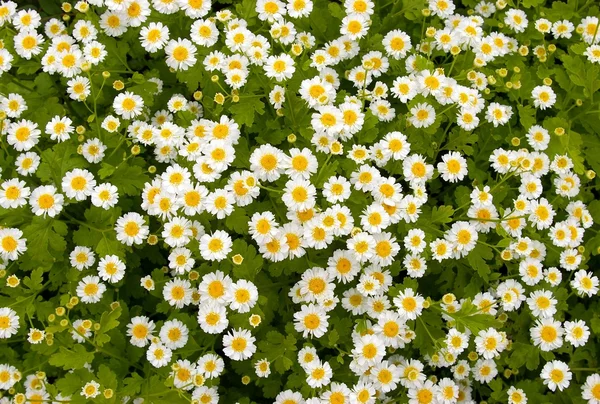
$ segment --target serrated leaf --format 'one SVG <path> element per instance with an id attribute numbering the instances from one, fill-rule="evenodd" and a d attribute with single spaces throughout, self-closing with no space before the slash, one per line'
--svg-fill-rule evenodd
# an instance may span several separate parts
<path id="1" fill-rule="evenodd" d="M 122 308 L 120 306 L 112 310 L 103 312 L 100 321 L 100 327 L 96 334 L 95 341 L 100 347 L 110 341 L 110 337 L 107 334 L 107 332 L 117 327 L 120 323 L 118 320 L 122 312 Z"/>
<path id="2" fill-rule="evenodd" d="M 255 118 L 255 114 L 263 115 L 265 111 L 264 107 L 265 107 L 264 103 L 257 97 L 248 97 L 237 103 L 233 104 L 229 107 L 229 111 L 232 115 L 233 119 L 240 125 L 245 125 L 246 127 L 250 127 L 254 124 Z"/>
<path id="3" fill-rule="evenodd" d="M 41 162 L 36 174 L 43 182 L 52 182 L 55 184 L 60 184 L 65 173 L 75 168 L 83 168 L 87 167 L 87 162 L 83 157 L 77 154 L 77 146 L 72 142 L 63 142 L 45 150 L 41 154 Z"/>
<path id="4" fill-rule="evenodd" d="M 452 217 L 454 210 L 452 206 L 437 206 L 432 208 L 431 215 L 431 223 L 439 223 L 444 224 L 448 223 L 452 221 Z"/>
<path id="5" fill-rule="evenodd" d="M 58 352 L 50 356 L 49 363 L 54 366 L 61 367 L 65 370 L 79 369 L 83 368 L 86 363 L 92 363 L 94 356 L 94 352 L 88 352 L 84 346 L 77 344 L 71 349 L 66 348 L 63 346 L 60 347 Z"/>
<path id="6" fill-rule="evenodd" d="M 149 176 L 142 171 L 144 171 L 141 166 L 135 165 L 131 165 L 127 162 L 123 162 L 117 167 L 109 178 L 109 181 L 118 188 L 120 193 L 133 196 L 138 195 L 140 190 L 142 190 L 146 182 L 150 181 Z"/>
<path id="7" fill-rule="evenodd" d="M 494 257 L 493 250 L 489 247 L 482 244 L 478 243 L 474 249 L 470 251 L 467 257 L 467 261 L 471 266 L 479 275 L 486 283 L 489 279 L 489 275 L 491 272 L 490 268 L 486 260 L 490 260 Z"/>
<path id="8" fill-rule="evenodd" d="M 23 235 L 26 240 L 27 250 L 21 258 L 24 267 L 29 268 L 41 267 L 48 268 L 55 262 L 60 262 L 64 260 L 64 252 L 67 244 L 64 238 L 68 232 L 68 227 L 64 222 L 54 219 L 35 216 L 29 225 L 23 228 Z"/>
<path id="9" fill-rule="evenodd" d="M 33 270 L 29 276 L 23 279 L 23 284 L 27 286 L 30 290 L 35 291 L 42 289 L 43 277 L 44 272 L 42 268 L 38 268 Z"/>

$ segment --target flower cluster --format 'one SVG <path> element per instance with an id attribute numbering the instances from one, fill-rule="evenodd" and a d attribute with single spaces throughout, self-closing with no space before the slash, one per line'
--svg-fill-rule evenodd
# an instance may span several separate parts
<path id="1" fill-rule="evenodd" d="M 456 3 L 451 0 L 384 2 L 369 0 L 244 0 L 239 2 L 200 0 L 91 0 L 27 7 L 1 0 L 0 15 L 0 338 L 11 344 L 0 352 L 0 403 L 105 401 L 112 402 L 274 403 L 278 404 L 473 403 L 484 400 L 514 404 L 575 399 L 592 404 L 600 402 L 598 277 L 594 270 L 600 245 L 595 225 L 600 219 L 597 179 L 600 122 L 594 94 L 600 87 L 600 24 L 594 3 L 526 2 L 513 8 L 505 0 Z"/>

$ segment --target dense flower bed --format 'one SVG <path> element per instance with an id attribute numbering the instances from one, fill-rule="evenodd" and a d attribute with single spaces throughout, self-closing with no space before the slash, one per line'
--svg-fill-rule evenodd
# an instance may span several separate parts
<path id="1" fill-rule="evenodd" d="M 592 0 L 545 1 L 359 0 L 214 0 L 92 0 L 73 2 L 0 0 L 0 403 L 74 402 L 343 404 L 402 403 L 600 403 L 598 266 L 600 206 L 596 173 L 600 168 L 600 64 L 599 6 Z"/>

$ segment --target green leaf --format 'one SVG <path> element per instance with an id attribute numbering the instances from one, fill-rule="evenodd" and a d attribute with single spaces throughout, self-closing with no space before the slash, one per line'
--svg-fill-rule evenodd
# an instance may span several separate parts
<path id="1" fill-rule="evenodd" d="M 239 254 L 244 258 L 242 263 L 239 265 L 234 265 L 233 270 L 233 274 L 239 279 L 243 279 L 254 280 L 255 277 L 262 268 L 263 264 L 263 259 L 261 255 L 257 255 L 256 249 L 253 245 L 249 245 L 242 239 L 236 239 L 233 244 L 231 256 Z"/>
<path id="2" fill-rule="evenodd" d="M 225 220 L 225 224 L 227 228 L 234 231 L 238 234 L 247 235 L 248 233 L 248 223 L 250 220 L 246 213 L 245 209 L 240 207 L 236 207 L 233 211 Z"/>
<path id="3" fill-rule="evenodd" d="M 72 349 L 65 348 L 65 347 L 61 345 L 58 352 L 50 356 L 49 363 L 54 366 L 61 367 L 65 370 L 80 369 L 87 363 L 91 364 L 94 358 L 94 352 L 88 352 L 83 345 L 76 344 Z"/>
<path id="4" fill-rule="evenodd" d="M 109 388 L 115 390 L 118 384 L 118 383 L 116 374 L 106 365 L 103 364 L 99 366 L 98 377 L 100 383 L 103 389 Z"/>
<path id="5" fill-rule="evenodd" d="M 100 347 L 110 341 L 110 337 L 106 333 L 111 330 L 115 328 L 120 324 L 118 320 L 122 312 L 122 308 L 119 306 L 113 310 L 103 312 L 100 321 L 100 327 L 96 334 L 96 342 Z"/>
<path id="6" fill-rule="evenodd" d="M 68 227 L 64 222 L 54 219 L 37 216 L 32 219 L 30 224 L 23 229 L 23 234 L 26 239 L 27 250 L 21 259 L 22 265 L 26 268 L 32 269 L 38 267 L 49 268 L 55 262 L 60 262 L 64 260 L 64 252 L 67 246 L 64 236 L 68 234 Z"/>
<path id="7" fill-rule="evenodd" d="M 120 208 L 113 208 L 106 210 L 92 206 L 84 212 L 85 221 L 79 221 L 81 224 L 78 229 L 73 232 L 73 241 L 79 245 L 92 247 L 99 256 L 110 255 L 114 254 L 122 258 L 125 256 L 125 246 L 116 239 L 116 233 L 113 227 L 115 222 L 121 211 Z"/>
<path id="8" fill-rule="evenodd" d="M 418 317 L 415 323 L 415 328 L 416 338 L 414 341 L 414 346 L 419 349 L 422 354 L 430 354 L 434 352 L 439 341 L 444 338 L 445 334 L 443 330 L 443 323 L 440 315 L 430 311 L 423 311 L 422 315 Z"/>
<path id="9" fill-rule="evenodd" d="M 27 286 L 31 290 L 35 292 L 42 288 L 43 278 L 43 274 L 44 272 L 42 268 L 37 268 L 31 272 L 30 276 L 23 278 L 23 284 Z"/>
<path id="10" fill-rule="evenodd" d="M 86 160 L 77 153 L 77 145 L 73 142 L 63 142 L 45 150 L 41 154 L 41 162 L 36 174 L 43 182 L 52 182 L 55 184 L 60 184 L 65 173 L 75 168 L 84 168 L 88 165 Z"/>
<path id="11" fill-rule="evenodd" d="M 367 144 L 372 142 L 376 139 L 380 129 L 376 126 L 380 123 L 379 122 L 378 118 L 373 115 L 369 110 L 365 115 L 365 118 L 363 126 L 357 135 L 358 143 Z"/>
<path id="12" fill-rule="evenodd" d="M 519 105 L 518 108 L 519 116 L 519 120 L 524 129 L 528 129 L 537 123 L 535 116 L 536 111 L 531 105 L 523 106 Z"/>
<path id="13" fill-rule="evenodd" d="M 138 165 L 131 165 L 127 162 L 123 162 L 114 170 L 113 174 L 109 177 L 109 181 L 119 189 L 119 191 L 127 195 L 134 196 L 139 195 L 139 191 L 143 189 L 145 183 L 150 181 L 150 177 L 143 172 L 144 171 L 142 167 Z"/>
<path id="14" fill-rule="evenodd" d="M 240 125 L 244 125 L 250 127 L 254 124 L 255 118 L 255 114 L 263 115 L 265 111 L 264 107 L 265 107 L 264 103 L 257 97 L 246 97 L 248 98 L 243 98 L 240 102 L 233 104 L 229 107 L 229 111 L 232 115 L 234 120 Z"/>
<path id="15" fill-rule="evenodd" d="M 532 371 L 538 368 L 540 360 L 539 359 L 539 349 L 533 345 L 519 342 L 514 342 L 512 345 L 512 352 L 506 363 L 514 369 L 518 369 L 525 365 L 528 369 Z"/>
<path id="16" fill-rule="evenodd" d="M 332 16 L 340 20 L 342 20 L 346 15 L 346 13 L 339 4 L 335 3 L 329 3 L 328 5 L 328 9 L 331 15 Z"/>
<path id="17" fill-rule="evenodd" d="M 466 299 L 463 303 L 460 310 L 455 313 L 447 313 L 456 321 L 457 329 L 463 332 L 465 328 L 470 330 L 473 334 L 477 334 L 482 330 L 492 327 L 499 329 L 503 324 L 490 314 L 482 313 L 479 308 L 472 303 L 470 299 Z"/>
<path id="18" fill-rule="evenodd" d="M 585 88 L 585 93 L 586 97 L 591 97 L 600 87 L 600 79 L 597 78 L 600 76 L 600 67 L 594 64 L 585 63 L 583 57 L 577 56 L 571 56 L 567 54 L 563 54 L 560 58 L 572 82 L 577 85 Z"/>
<path id="19" fill-rule="evenodd" d="M 444 224 L 452 222 L 452 217 L 454 210 L 452 206 L 437 206 L 432 208 L 431 215 L 431 223 L 439 223 Z"/>
<path id="20" fill-rule="evenodd" d="M 467 261 L 476 272 L 487 282 L 489 279 L 489 274 L 492 272 L 486 260 L 490 260 L 494 258 L 493 250 L 489 247 L 482 244 L 478 243 L 474 249 L 470 251 L 467 257 Z"/>
<path id="21" fill-rule="evenodd" d="M 269 331 L 265 337 L 267 338 L 257 343 L 259 349 L 267 359 L 273 362 L 275 371 L 281 374 L 284 373 L 292 367 L 296 360 L 295 353 L 296 349 L 296 339 L 291 335 L 284 336 L 284 335 L 276 331 Z"/>

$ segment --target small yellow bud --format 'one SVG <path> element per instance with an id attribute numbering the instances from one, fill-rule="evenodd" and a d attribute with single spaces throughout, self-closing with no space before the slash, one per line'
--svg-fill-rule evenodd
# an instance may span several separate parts
<path id="1" fill-rule="evenodd" d="M 147 243 L 150 245 L 156 245 L 158 242 L 158 237 L 155 235 L 149 235 L 148 240 L 147 238 Z"/>
<path id="2" fill-rule="evenodd" d="M 76 133 L 80 135 L 82 135 L 86 132 L 86 128 L 84 126 L 80 125 L 76 127 Z"/>
<path id="3" fill-rule="evenodd" d="M 260 315 L 256 314 L 252 314 L 249 319 L 249 322 L 252 327 L 256 327 L 261 323 L 262 319 Z"/>
<path id="4" fill-rule="evenodd" d="M 450 304 L 454 302 L 456 298 L 456 296 L 455 295 L 451 293 L 446 293 L 442 298 L 442 302 L 445 304 Z"/>
<path id="5" fill-rule="evenodd" d="M 237 254 L 232 257 L 232 262 L 236 265 L 240 265 L 243 263 L 244 259 L 244 258 L 241 254 Z"/>
<path id="6" fill-rule="evenodd" d="M 219 76 L 217 75 L 212 75 L 211 77 L 211 81 L 214 82 L 218 82 L 219 80 Z"/>
<path id="7" fill-rule="evenodd" d="M 102 76 L 104 79 L 108 79 L 111 75 L 112 74 L 108 71 L 104 71 L 102 72 Z"/>
<path id="8" fill-rule="evenodd" d="M 596 174 L 594 170 L 587 170 L 585 174 L 586 176 L 589 180 L 593 180 L 596 176 Z"/>
<path id="9" fill-rule="evenodd" d="M 521 46 L 520 46 L 518 50 L 520 55 L 523 56 L 527 56 L 529 52 L 529 48 L 527 46 L 523 45 Z"/>
<path id="10" fill-rule="evenodd" d="M 501 258 L 506 261 L 511 260 L 512 258 L 512 253 L 510 250 L 506 249 L 504 250 L 503 250 L 501 254 Z"/>
<path id="11" fill-rule="evenodd" d="M 520 145 L 521 141 L 518 137 L 513 137 L 511 140 L 511 144 L 516 147 L 518 147 Z"/>
<path id="12" fill-rule="evenodd" d="M 71 4 L 67 2 L 63 2 L 61 6 L 61 9 L 66 13 L 68 13 L 72 11 L 72 6 Z"/>
<path id="13" fill-rule="evenodd" d="M 198 279 L 199 279 L 200 276 L 198 272 L 194 270 L 192 271 L 190 271 L 190 273 L 188 275 L 189 280 L 194 281 Z"/>
<path id="14" fill-rule="evenodd" d="M 194 377 L 193 382 L 193 384 L 197 387 L 201 386 L 204 384 L 205 380 L 203 376 L 199 374 L 198 374 Z"/>
<path id="15" fill-rule="evenodd" d="M 193 96 L 194 100 L 199 101 L 202 99 L 203 93 L 202 91 L 197 91 L 193 93 Z"/>
<path id="16" fill-rule="evenodd" d="M 64 307 L 57 307 L 55 310 L 56 315 L 60 317 L 64 315 L 66 311 Z"/>
<path id="17" fill-rule="evenodd" d="M 152 165 L 148 167 L 148 172 L 152 174 L 154 174 L 155 173 L 157 169 L 155 168 L 157 167 Z"/>
<path id="18" fill-rule="evenodd" d="M 114 391 L 112 389 L 108 388 L 103 391 L 104 398 L 105 397 L 107 399 L 111 399 L 113 397 L 114 393 Z"/>

